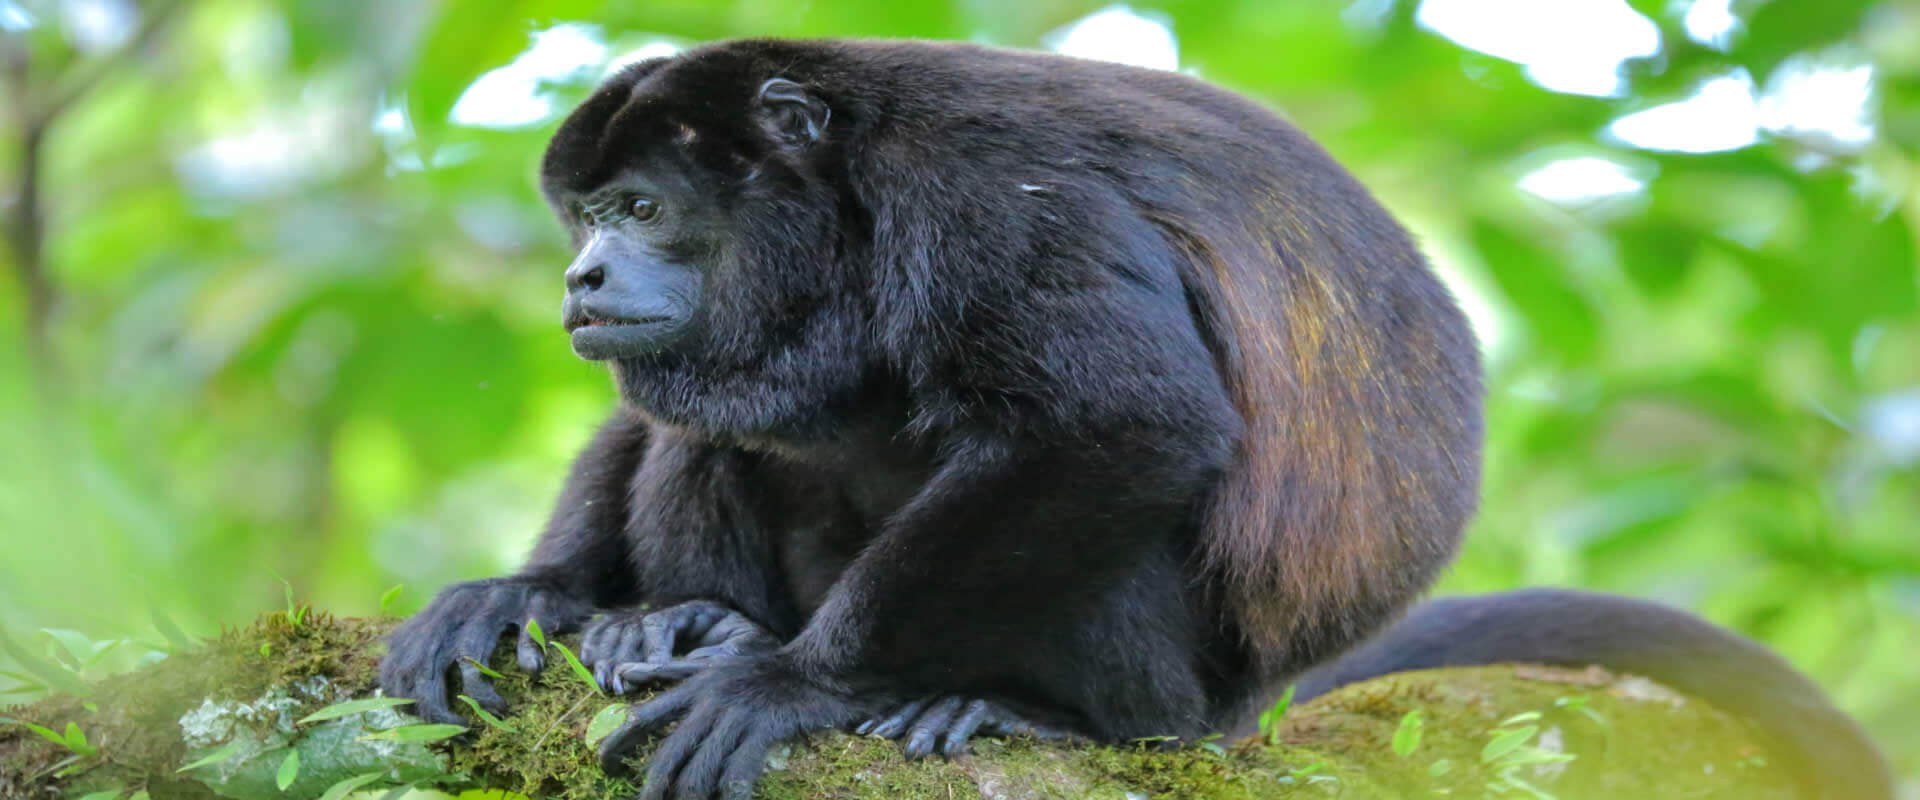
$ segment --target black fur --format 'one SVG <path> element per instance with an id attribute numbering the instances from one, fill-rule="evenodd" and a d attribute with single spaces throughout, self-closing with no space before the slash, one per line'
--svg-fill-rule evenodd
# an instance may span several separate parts
<path id="1" fill-rule="evenodd" d="M 640 741 L 678 722 L 650 763 L 646 798 L 746 796 L 769 745 L 813 728 L 866 725 L 908 738 L 909 752 L 954 751 L 975 730 L 1095 737 L 1197 736 L 1241 723 L 1272 686 L 1366 638 L 1399 614 L 1451 558 L 1477 493 L 1481 416 L 1478 353 L 1464 319 L 1396 222 L 1315 144 L 1254 103 L 1179 75 L 1057 57 L 937 43 L 748 41 L 718 44 L 625 68 L 575 111 L 552 138 L 542 188 L 583 248 L 567 273 L 566 324 L 581 355 L 609 362 L 625 404 L 579 460 L 551 525 L 521 577 L 453 587 L 396 634 L 382 684 L 446 719 L 449 670 L 536 611 L 549 627 L 581 624 L 585 608 L 619 609 L 589 630 L 586 654 L 604 681 L 686 680 L 645 705 L 602 748 L 611 769 Z"/>

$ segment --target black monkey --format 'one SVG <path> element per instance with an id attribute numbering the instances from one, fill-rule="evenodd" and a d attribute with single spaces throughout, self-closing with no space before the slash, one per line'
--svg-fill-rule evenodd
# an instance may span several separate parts
<path id="1" fill-rule="evenodd" d="M 1449 561 L 1476 500 L 1482 420 L 1478 350 L 1464 319 L 1399 225 L 1313 142 L 1252 102 L 1177 74 L 954 43 L 750 41 L 717 44 L 624 68 L 566 119 L 545 154 L 542 187 L 581 251 L 566 273 L 565 324 L 577 354 L 609 364 L 624 402 L 577 460 L 550 526 L 518 576 L 453 586 L 394 634 L 381 683 L 432 720 L 451 720 L 449 677 L 484 706 L 501 704 L 477 669 L 501 635 L 533 617 L 551 632 L 591 624 L 582 651 L 606 685 L 682 681 L 644 705 L 602 747 L 610 771 L 645 738 L 677 723 L 649 763 L 644 798 L 746 797 L 772 743 L 812 730 L 849 726 L 907 739 L 909 754 L 958 750 L 976 732 L 1074 735 L 1105 741 L 1228 730 L 1248 718 L 1274 687 L 1351 648 L 1393 621 Z M 521 634 L 520 662 L 537 669 L 542 657 Z"/>

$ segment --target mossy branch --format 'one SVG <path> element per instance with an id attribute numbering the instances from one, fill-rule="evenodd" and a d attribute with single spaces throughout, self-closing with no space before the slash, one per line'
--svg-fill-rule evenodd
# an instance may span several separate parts
<path id="1" fill-rule="evenodd" d="M 1151 743 L 1110 747 L 1055 746 L 1023 741 L 980 741 L 968 758 L 907 763 L 891 743 L 834 733 L 776 752 L 758 797 L 819 799 L 1036 798 L 1539 797 L 1792 797 L 1791 786 L 1768 762 L 1756 735 L 1742 722 L 1643 680 L 1608 673 L 1499 666 L 1403 674 L 1357 685 L 1284 711 L 1270 733 L 1242 743 L 1209 742 L 1172 751 Z M 481 788 L 564 799 L 626 797 L 634 786 L 605 778 L 595 765 L 591 739 L 619 720 L 618 701 L 595 692 L 562 662 L 534 677 L 506 667 L 495 683 L 514 706 L 505 718 L 479 719 L 463 734 L 421 725 L 390 703 L 339 704 L 373 697 L 382 637 L 393 621 L 274 614 L 147 668 L 95 683 L 85 697 L 62 695 L 1 712 L 0 798 L 33 798 L 146 795 L 150 798 L 321 798 L 409 785 L 457 790 Z"/>

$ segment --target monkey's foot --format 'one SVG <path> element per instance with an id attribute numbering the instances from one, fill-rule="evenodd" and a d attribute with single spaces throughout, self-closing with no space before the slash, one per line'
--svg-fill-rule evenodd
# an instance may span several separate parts
<path id="1" fill-rule="evenodd" d="M 905 703 L 886 715 L 869 719 L 855 728 L 854 733 L 903 741 L 903 749 L 908 760 L 916 760 L 938 752 L 947 758 L 966 753 L 970 740 L 977 735 L 1000 737 L 1029 736 L 1041 740 L 1065 740 L 1078 738 L 1065 729 L 1031 720 L 991 701 L 948 695 L 928 697 Z"/>
<path id="2" fill-rule="evenodd" d="M 628 609 L 605 614 L 590 621 L 582 638 L 581 661 L 592 669 L 596 681 L 606 690 L 618 695 L 647 684 L 680 681 L 739 656 L 774 651 L 779 645 L 777 638 L 754 621 L 730 608 L 708 601 L 690 601 L 659 610 Z"/>

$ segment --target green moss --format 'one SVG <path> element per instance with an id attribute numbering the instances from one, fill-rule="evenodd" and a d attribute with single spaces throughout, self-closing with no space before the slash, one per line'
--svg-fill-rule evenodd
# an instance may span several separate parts
<path id="1" fill-rule="evenodd" d="M 1568 800 L 1630 796 L 1735 796 L 1765 800 L 1792 795 L 1743 722 L 1644 682 L 1600 672 L 1499 666 L 1404 674 L 1353 686 L 1291 709 L 1276 729 L 1277 745 L 1252 740 L 1224 748 L 1066 747 L 1023 741 L 980 741 L 969 758 L 908 763 L 892 743 L 837 734 L 820 735 L 777 752 L 757 796 L 774 800 L 906 800 L 959 797 L 1237 800 L 1241 798 L 1487 796 L 1524 781 Z M 497 654 L 498 688 L 511 704 L 510 731 L 484 725 L 404 759 L 370 750 L 358 735 L 401 722 L 391 711 L 317 726 L 293 726 L 289 721 L 328 704 L 373 693 L 387 620 L 343 620 L 317 614 L 297 625 L 276 613 L 147 669 L 99 683 L 89 712 L 77 698 L 53 698 L 5 713 L 58 729 L 74 721 L 106 755 L 66 778 L 49 775 L 70 754 L 16 727 L 0 728 L 0 797 L 117 786 L 148 788 L 155 797 L 313 797 L 340 776 L 410 764 L 407 780 L 438 774 L 450 788 L 485 787 L 562 800 L 631 796 L 636 786 L 602 776 L 586 731 L 595 714 L 619 701 L 594 692 L 561 663 L 537 676 L 511 669 L 509 652 Z M 178 766 L 224 742 L 249 742 L 249 758 L 176 776 Z M 1403 716 L 1417 708 L 1425 718 L 1424 734 L 1411 754 L 1396 755 L 1390 744 Z M 269 782 L 287 746 L 301 748 L 302 778 L 283 796 Z M 1526 732 L 1524 746 L 1491 762 L 1482 755 L 1490 740 Z M 1518 755 L 1573 755 L 1569 763 L 1516 764 Z"/>

